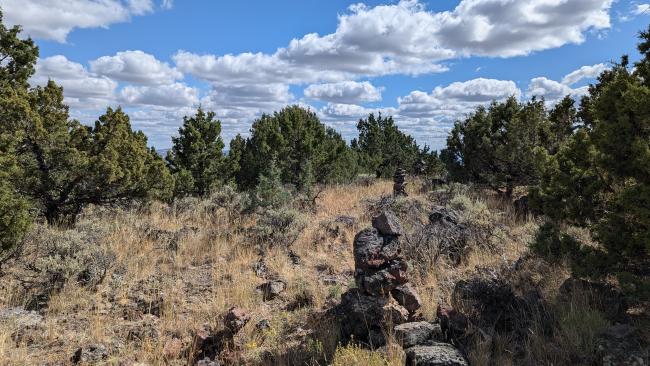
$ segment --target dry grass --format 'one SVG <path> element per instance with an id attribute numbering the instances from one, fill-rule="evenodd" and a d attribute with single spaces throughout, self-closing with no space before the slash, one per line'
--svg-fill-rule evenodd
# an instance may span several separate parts
<path id="1" fill-rule="evenodd" d="M 189 202 L 186 209 L 156 204 L 145 210 L 88 213 L 87 217 L 100 222 L 109 232 L 100 242 L 96 243 L 115 255 L 115 260 L 104 280 L 96 289 L 85 288 L 72 281 L 50 299 L 48 308 L 44 312 L 46 326 L 28 343 L 14 341 L 15 324 L 0 323 L 0 365 L 67 364 L 76 348 L 93 343 L 104 343 L 110 351 L 109 364 L 185 364 L 189 359 L 187 354 L 176 355 L 176 360 L 165 355 L 170 341 L 177 337 L 186 348 L 191 347 L 193 331 L 206 324 L 219 329 L 221 315 L 232 306 L 244 307 L 252 314 L 252 321 L 237 335 L 242 350 L 237 362 L 244 364 L 264 364 L 264 354 L 278 353 L 290 346 L 292 336 L 312 320 L 319 310 L 326 308 L 349 286 L 354 265 L 352 254 L 352 238 L 359 229 L 369 225 L 370 217 L 366 202 L 390 194 L 392 182 L 378 181 L 368 186 L 346 185 L 327 187 L 318 198 L 315 210 L 302 213 L 307 224 L 291 248 L 301 259 L 301 265 L 292 264 L 285 247 L 271 247 L 265 255 L 266 266 L 289 284 L 280 299 L 265 302 L 254 289 L 265 280 L 257 277 L 252 267 L 259 259 L 259 253 L 246 235 L 247 229 L 257 224 L 254 217 L 237 215 L 225 209 L 214 211 L 206 210 L 202 201 Z M 423 300 L 422 314 L 428 319 L 434 319 L 438 304 L 449 302 L 454 283 L 470 276 L 478 267 L 497 267 L 520 257 L 533 237 L 537 224 L 531 217 L 517 217 L 509 203 L 491 194 L 478 194 L 466 188 L 455 187 L 453 203 L 463 209 L 470 220 L 489 220 L 499 227 L 492 239 L 498 250 L 475 250 L 461 265 L 456 267 L 442 263 L 414 274 L 412 279 Z M 394 352 L 373 352 L 353 346 L 337 348 L 330 363 L 334 365 L 403 365 L 402 355 Z M 141 324 L 142 316 L 129 316 L 133 296 L 146 290 L 159 294 L 163 300 L 158 319 L 148 328 Z M 0 288 L 0 309 L 25 305 L 26 299 L 20 298 L 19 283 L 6 275 Z M 143 227 L 172 232 L 189 227 L 198 229 L 179 240 L 177 250 L 170 250 L 161 245 L 159 240 L 146 234 Z M 336 237 L 328 236 L 324 225 L 343 215 L 356 219 L 358 227 L 343 227 Z M 284 305 L 305 294 L 312 298 L 313 304 L 303 309 L 288 311 Z M 430 196 L 414 184 L 409 186 L 410 200 L 429 202 Z M 323 344 L 309 345 L 310 352 L 327 353 L 324 349 L 336 347 L 336 339 L 324 339 Z M 325 285 L 322 280 L 324 275 L 342 279 L 338 283 Z M 270 328 L 261 332 L 255 325 L 262 319 L 269 321 Z M 585 351 L 589 345 L 576 343 L 571 346 Z M 132 337 L 132 327 L 138 328 L 142 335 Z M 565 333 L 563 337 L 575 339 L 581 335 Z M 579 315 L 569 313 L 566 320 L 576 320 Z M 602 325 L 595 320 L 588 332 Z M 489 364 L 476 357 L 475 364 Z M 503 348 L 506 355 L 507 340 L 502 340 Z M 498 364 L 509 364 L 504 356 Z"/>

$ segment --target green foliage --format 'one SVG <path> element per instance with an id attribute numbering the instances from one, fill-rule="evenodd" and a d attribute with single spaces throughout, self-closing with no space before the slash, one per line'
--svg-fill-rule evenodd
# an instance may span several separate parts
<path id="1" fill-rule="evenodd" d="M 0 82 L 3 88 L 8 86 L 20 88 L 26 88 L 28 79 L 34 72 L 34 66 L 38 57 L 39 52 L 31 38 L 22 39 L 18 36 L 22 29 L 17 25 L 9 29 L 2 23 L 3 17 L 2 11 L 0 9 L 0 61 Z"/>
<path id="2" fill-rule="evenodd" d="M 29 227 L 31 222 L 31 216 L 28 210 L 29 205 L 26 199 L 17 193 L 14 180 L 12 178 L 18 176 L 18 168 L 12 151 L 8 151 L 7 144 L 0 140 L 0 165 L 2 168 L 0 171 L 0 266 L 3 261 L 11 256 L 15 247 L 22 239 Z"/>
<path id="3" fill-rule="evenodd" d="M 281 178 L 282 173 L 277 164 L 274 158 L 268 163 L 266 170 L 259 178 L 259 182 L 251 193 L 251 202 L 253 207 L 260 207 L 264 208 L 271 207 L 279 207 L 288 204 L 291 198 L 291 194 L 283 185 Z"/>
<path id="4" fill-rule="evenodd" d="M 480 107 L 464 120 L 456 123 L 447 140 L 447 146 L 440 154 L 452 178 L 457 181 L 481 184 L 497 190 L 505 187 L 508 197 L 512 192 L 515 186 L 533 184 L 537 182 L 539 175 L 535 158 L 539 149 L 546 150 L 557 140 L 563 140 L 562 128 L 556 127 L 548 119 L 543 100 L 532 100 L 526 103 L 519 103 L 514 96 L 501 103 L 493 102 L 488 108 Z M 555 118 L 563 123 L 562 114 L 554 111 Z M 552 126 L 557 131 L 558 137 L 551 138 Z M 570 99 L 562 103 L 570 104 Z"/>
<path id="5" fill-rule="evenodd" d="M 251 229 L 251 235 L 253 239 L 263 251 L 269 248 L 277 247 L 286 248 L 290 247 L 296 240 L 306 226 L 306 221 L 300 212 L 286 207 L 280 208 L 270 208 L 263 211 L 259 214 L 255 227 Z"/>
<path id="6" fill-rule="evenodd" d="M 374 114 L 370 114 L 368 118 L 359 120 L 357 127 L 360 136 L 352 141 L 352 148 L 357 152 L 360 166 L 364 173 L 375 173 L 377 177 L 391 178 L 397 168 L 401 167 L 409 172 L 414 172 L 416 163 L 420 160 L 420 150 L 413 138 L 399 130 L 391 116 L 383 117 L 380 113 L 376 118 Z"/>
<path id="7" fill-rule="evenodd" d="M 281 181 L 296 186 L 304 186 L 306 177 L 313 176 L 307 180 L 320 183 L 332 183 L 350 181 L 356 174 L 355 160 L 353 154 L 338 133 L 322 124 L 314 112 L 298 106 L 289 106 L 271 115 L 264 115 L 254 122 L 251 131 L 251 136 L 246 140 L 245 147 L 241 148 L 241 140 L 235 141 L 235 154 L 241 154 L 236 176 L 239 187 L 246 189 L 257 186 L 262 172 L 266 171 L 270 156 L 276 157 Z"/>
<path id="8" fill-rule="evenodd" d="M 582 118 L 583 123 L 569 140 L 554 154 L 541 154 L 542 179 L 538 187 L 531 189 L 531 202 L 552 219 L 588 228 L 601 246 L 597 248 L 573 247 L 564 249 L 571 258 L 575 272 L 592 277 L 600 278 L 615 273 L 629 282 L 636 278 L 637 290 L 648 284 L 643 271 L 650 263 L 650 105 L 650 87 L 645 74 L 650 63 L 650 32 L 642 32 L 639 50 L 644 54 L 635 71 L 629 71 L 627 57 L 599 77 L 597 84 L 590 86 L 588 95 L 583 98 L 578 115 Z"/>
<path id="9" fill-rule="evenodd" d="M 222 151 L 225 146 L 221 137 L 221 122 L 215 119 L 214 112 L 205 112 L 200 107 L 194 117 L 184 117 L 183 125 L 179 130 L 179 137 L 172 137 L 173 147 L 166 157 L 170 169 L 175 176 L 177 181 L 175 192 L 176 196 L 192 195 L 205 196 L 224 176 L 222 171 L 224 160 Z"/>

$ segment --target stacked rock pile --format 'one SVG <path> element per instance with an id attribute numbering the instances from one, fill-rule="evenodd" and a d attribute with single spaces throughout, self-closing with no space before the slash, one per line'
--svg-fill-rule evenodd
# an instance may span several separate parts
<path id="1" fill-rule="evenodd" d="M 440 325 L 418 320 L 422 317 L 416 314 L 422 303 L 418 294 L 409 282 L 407 274 L 407 263 L 401 252 L 400 238 L 404 233 L 396 216 L 390 212 L 386 211 L 372 219 L 372 228 L 364 229 L 356 235 L 353 246 L 355 263 L 355 281 L 357 286 L 343 294 L 341 303 L 333 310 L 339 321 L 343 341 L 351 341 L 363 343 L 373 348 L 382 347 L 387 343 L 387 334 L 393 334 L 405 351 L 408 365 L 466 365 L 464 358 L 451 344 L 438 342 L 443 338 Z"/>
<path id="2" fill-rule="evenodd" d="M 406 181 L 406 172 L 403 168 L 398 168 L 395 173 L 393 179 L 394 180 L 393 193 L 396 196 L 408 196 L 406 192 L 406 185 L 408 184 Z"/>

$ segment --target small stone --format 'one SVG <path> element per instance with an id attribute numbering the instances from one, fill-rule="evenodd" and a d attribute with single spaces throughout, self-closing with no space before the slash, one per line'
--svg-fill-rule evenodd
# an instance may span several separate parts
<path id="1" fill-rule="evenodd" d="M 250 319 L 250 315 L 244 309 L 236 307 L 231 307 L 225 317 L 224 322 L 225 327 L 234 334 L 236 333 L 247 324 Z"/>
<path id="2" fill-rule="evenodd" d="M 265 283 L 261 285 L 257 286 L 256 290 L 263 294 L 263 298 L 266 302 L 266 300 L 271 300 L 275 298 L 280 295 L 280 293 L 284 292 L 286 288 L 286 282 L 279 280 L 273 280 Z"/>
<path id="3" fill-rule="evenodd" d="M 214 361 L 207 357 L 203 359 L 198 361 L 197 360 L 196 366 L 220 366 L 220 364 L 218 361 L 214 360 Z"/>
<path id="4" fill-rule="evenodd" d="M 397 217 L 393 213 L 388 211 L 385 211 L 372 219 L 372 226 L 378 230 L 382 235 L 389 235 L 398 236 L 402 234 L 402 228 Z"/>
<path id="5" fill-rule="evenodd" d="M 255 327 L 259 330 L 267 330 L 271 328 L 271 326 L 269 320 L 265 319 L 262 319 L 257 323 Z"/>
<path id="6" fill-rule="evenodd" d="M 442 343 L 434 343 L 433 345 L 427 346 L 415 346 L 407 349 L 406 351 L 407 365 L 428 366 L 468 366 L 468 364 L 459 350 L 454 347 L 450 344 Z"/>
<path id="7" fill-rule="evenodd" d="M 396 338 L 404 348 L 407 348 L 423 344 L 428 340 L 433 337 L 436 328 L 433 324 L 423 321 L 419 322 L 413 322 L 397 325 L 394 329 Z"/>
<path id="8" fill-rule="evenodd" d="M 412 314 L 420 308 L 422 303 L 419 295 L 410 283 L 408 283 L 398 287 L 391 291 L 391 295 L 396 299 L 399 304 L 403 306 Z"/>

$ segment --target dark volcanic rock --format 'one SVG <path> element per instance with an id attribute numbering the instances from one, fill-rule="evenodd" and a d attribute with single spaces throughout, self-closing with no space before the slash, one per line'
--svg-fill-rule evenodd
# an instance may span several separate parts
<path id="1" fill-rule="evenodd" d="M 607 318 L 611 320 L 620 320 L 625 318 L 628 307 L 627 301 L 622 293 L 615 288 L 607 284 L 597 283 L 575 278 L 569 278 L 560 286 L 560 299 L 564 301 L 570 302 L 572 296 L 576 296 L 582 299 L 586 299 L 591 306 L 604 313 Z"/>
<path id="2" fill-rule="evenodd" d="M 386 295 L 392 290 L 408 281 L 406 272 L 407 268 L 406 262 L 401 255 L 401 250 L 399 240 L 396 236 L 381 236 L 376 229 L 365 229 L 356 235 L 354 242 L 355 272 L 355 279 L 359 287 L 370 294 L 379 296 Z"/>
<path id="3" fill-rule="evenodd" d="M 109 354 L 107 349 L 105 345 L 99 344 L 93 344 L 78 349 L 74 354 L 71 359 L 73 364 L 96 364 L 108 358 Z"/>
<path id="4" fill-rule="evenodd" d="M 372 219 L 372 226 L 378 230 L 381 235 L 390 235 L 397 236 L 402 235 L 403 231 L 401 225 L 398 220 L 396 216 L 391 212 L 387 211 L 383 211 L 382 213 Z"/>
<path id="5" fill-rule="evenodd" d="M 264 301 L 273 299 L 280 295 L 280 293 L 284 292 L 286 288 L 286 283 L 281 280 L 272 280 L 257 286 L 256 290 L 263 294 Z"/>
<path id="6" fill-rule="evenodd" d="M 394 330 L 395 332 L 395 336 L 400 344 L 405 348 L 424 344 L 427 340 L 431 339 L 440 328 L 428 322 L 423 321 L 419 322 L 413 322 L 405 323 L 395 326 Z"/>
<path id="7" fill-rule="evenodd" d="M 429 366 L 467 366 L 468 364 L 461 353 L 456 348 L 449 344 L 443 343 L 434 343 L 433 345 L 427 346 L 415 346 L 406 350 L 406 354 L 407 360 L 406 365 Z"/>
<path id="8" fill-rule="evenodd" d="M 358 289 L 352 289 L 342 295 L 342 302 L 332 310 L 340 322 L 342 335 L 345 341 L 352 339 L 361 342 L 369 344 L 374 347 L 382 346 L 385 342 L 384 333 L 386 324 L 391 324 L 396 325 L 404 323 L 408 318 L 408 312 L 393 299 L 390 297 L 383 297 L 371 296 Z"/>
<path id="9" fill-rule="evenodd" d="M 421 300 L 419 295 L 416 291 L 411 284 L 408 283 L 397 287 L 391 291 L 391 295 L 396 299 L 398 303 L 407 309 L 411 314 L 415 313 L 421 306 Z"/>

